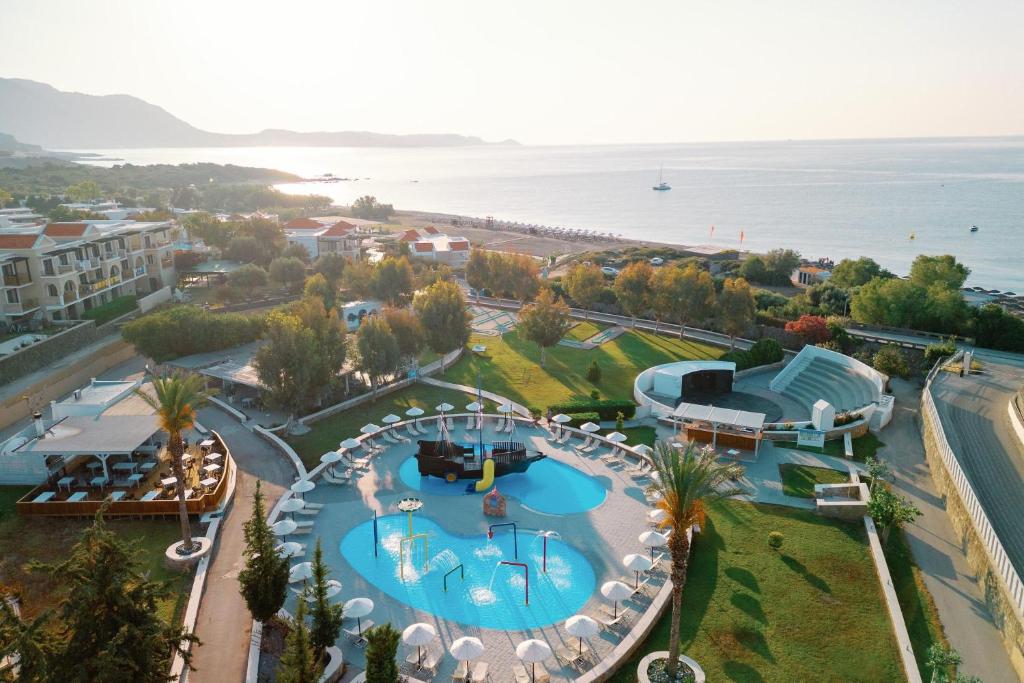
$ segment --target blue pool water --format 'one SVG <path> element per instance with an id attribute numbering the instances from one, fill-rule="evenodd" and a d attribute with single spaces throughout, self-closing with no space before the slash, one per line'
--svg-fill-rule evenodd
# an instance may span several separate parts
<path id="1" fill-rule="evenodd" d="M 548 539 L 547 572 L 542 572 L 542 540 L 539 536 L 518 532 L 518 561 L 527 563 L 529 571 L 529 606 L 525 604 L 525 577 L 522 567 L 498 565 L 501 560 L 515 561 L 511 527 L 496 529 L 494 539 L 485 536 L 463 537 L 451 534 L 429 518 L 414 515 L 414 533 L 426 533 L 429 556 L 425 554 L 423 540 L 405 541 L 404 581 L 399 573 L 400 541 L 407 533 L 407 517 L 403 514 L 380 517 L 378 523 L 380 543 L 378 557 L 374 558 L 372 519 L 355 527 L 342 538 L 340 550 L 345 559 L 369 582 L 392 597 L 410 606 L 459 623 L 503 630 L 519 630 L 546 626 L 563 620 L 579 611 L 595 590 L 595 573 L 584 556 L 561 539 Z M 443 576 L 460 563 L 464 564 L 464 580 L 457 570 L 448 577 L 448 592 L 443 591 Z"/>
<path id="2" fill-rule="evenodd" d="M 525 473 L 504 475 L 494 480 L 502 495 L 515 497 L 524 505 L 535 511 L 551 514 L 567 514 L 585 512 L 598 506 L 604 501 L 607 492 L 600 482 L 572 467 L 552 459 L 548 458 L 532 464 Z M 398 475 L 407 486 L 426 493 L 441 495 L 466 495 L 466 485 L 472 480 L 460 480 L 451 484 L 438 477 L 420 477 L 415 457 L 410 457 L 401 464 Z"/>

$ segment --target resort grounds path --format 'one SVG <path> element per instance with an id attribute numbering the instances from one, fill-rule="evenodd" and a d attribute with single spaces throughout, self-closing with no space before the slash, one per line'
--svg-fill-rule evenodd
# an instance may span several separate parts
<path id="1" fill-rule="evenodd" d="M 202 646 L 194 650 L 193 665 L 196 670 L 188 674 L 189 683 L 237 683 L 245 679 L 252 619 L 240 594 L 237 577 L 244 565 L 243 552 L 244 547 L 243 526 L 251 514 L 252 498 L 257 480 L 262 480 L 268 512 L 280 496 L 296 478 L 296 472 L 286 458 L 224 411 L 212 406 L 199 411 L 198 419 L 202 425 L 219 433 L 227 444 L 238 469 L 234 497 L 220 528 L 194 633 L 202 640 Z"/>
<path id="2" fill-rule="evenodd" d="M 933 598 L 950 643 L 963 657 L 961 672 L 979 677 L 987 683 L 1013 683 L 1018 680 L 1002 642 L 1001 635 L 993 623 L 960 541 L 946 513 L 944 500 L 938 496 L 925 457 L 918 419 L 920 391 L 915 384 L 893 379 L 892 386 L 896 401 L 892 423 L 879 434 L 886 446 L 878 452 L 879 458 L 889 463 L 895 490 L 915 503 L 924 514 L 906 528 L 909 544 Z"/>

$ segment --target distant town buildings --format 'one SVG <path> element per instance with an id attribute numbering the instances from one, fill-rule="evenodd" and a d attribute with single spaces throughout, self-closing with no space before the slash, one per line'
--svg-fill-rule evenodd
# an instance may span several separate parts
<path id="1" fill-rule="evenodd" d="M 334 253 L 354 260 L 360 257 L 360 247 L 364 230 L 348 220 L 335 217 L 323 217 L 321 218 L 296 218 L 285 223 L 282 228 L 288 244 L 302 246 L 308 254 L 310 259 L 315 259 L 326 253 Z"/>

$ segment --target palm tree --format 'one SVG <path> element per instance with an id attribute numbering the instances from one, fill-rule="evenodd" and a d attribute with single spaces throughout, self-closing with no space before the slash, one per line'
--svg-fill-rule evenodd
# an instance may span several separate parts
<path id="1" fill-rule="evenodd" d="M 720 463 L 712 449 L 696 450 L 691 442 L 682 454 L 664 442 L 658 442 L 651 456 L 657 477 L 649 489 L 662 495 L 657 505 L 668 514 L 662 525 L 672 529 L 668 545 L 671 557 L 672 613 L 669 655 L 667 665 L 670 681 L 675 679 L 679 658 L 681 602 L 687 571 L 690 547 L 689 529 L 694 525 L 703 523 L 707 505 L 715 500 L 743 493 L 743 489 L 734 486 L 730 483 L 741 475 L 744 469 L 738 463 Z"/>
<path id="2" fill-rule="evenodd" d="M 161 428 L 168 434 L 168 449 L 174 475 L 177 480 L 176 489 L 182 536 L 182 554 L 189 554 L 194 551 L 194 547 L 184 494 L 185 486 L 185 477 L 182 462 L 184 447 L 181 434 L 195 424 L 196 409 L 202 406 L 211 395 L 202 386 L 203 379 L 198 375 L 174 374 L 163 378 L 155 378 L 152 382 L 153 394 L 137 388 L 135 393 L 154 409 L 159 419 Z"/>

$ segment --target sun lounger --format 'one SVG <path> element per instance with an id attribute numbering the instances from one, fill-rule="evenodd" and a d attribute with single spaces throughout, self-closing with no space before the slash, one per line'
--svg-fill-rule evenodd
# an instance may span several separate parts
<path id="1" fill-rule="evenodd" d="M 416 649 L 412 649 L 406 657 L 405 662 L 409 665 L 409 669 L 414 675 L 421 672 L 426 672 L 433 676 L 441 659 L 441 654 L 430 648 L 423 648 L 422 653 L 418 653 Z"/>
<path id="2" fill-rule="evenodd" d="M 143 501 L 149 501 L 158 499 L 160 495 L 161 491 L 155 490 L 151 490 L 144 495 L 141 499 Z"/>
<path id="3" fill-rule="evenodd" d="M 447 416 L 446 421 L 446 426 L 449 431 L 455 430 L 454 429 L 454 423 L 453 418 Z"/>
<path id="4" fill-rule="evenodd" d="M 405 424 L 406 431 L 412 439 L 417 439 L 421 434 L 414 429 L 412 421 Z"/>
<path id="5" fill-rule="evenodd" d="M 369 469 L 370 465 L 370 458 L 357 458 L 352 456 L 351 454 L 345 453 L 341 461 L 351 467 L 358 469 Z"/>
<path id="6" fill-rule="evenodd" d="M 489 665 L 487 661 L 477 661 L 474 665 L 472 670 L 471 683 L 484 683 L 490 679 L 489 672 L 488 673 Z"/>
<path id="7" fill-rule="evenodd" d="M 569 666 L 581 672 L 584 670 L 589 659 L 590 650 L 588 646 L 584 644 L 581 652 L 580 648 L 563 645 L 554 648 L 553 653 L 557 661 L 564 666 Z"/>
<path id="8" fill-rule="evenodd" d="M 611 451 L 604 453 L 599 456 L 602 461 L 609 465 L 616 464 L 624 464 L 624 463 L 617 449 L 613 448 Z"/>
<path id="9" fill-rule="evenodd" d="M 390 443 L 395 444 L 400 443 L 392 433 L 388 430 L 381 433 L 381 438 Z"/>
<path id="10" fill-rule="evenodd" d="M 567 443 L 573 436 L 573 432 L 567 431 L 569 430 L 565 430 L 561 437 L 557 439 L 557 444 L 563 445 Z"/>
<path id="11" fill-rule="evenodd" d="M 406 436 L 399 431 L 397 427 L 392 427 L 389 431 L 395 439 L 397 443 L 408 443 L 410 440 L 410 438 Z"/>
<path id="12" fill-rule="evenodd" d="M 315 516 L 320 513 L 320 509 L 310 509 L 305 507 L 297 511 L 297 514 L 308 516 Z"/>
<path id="13" fill-rule="evenodd" d="M 358 627 L 356 628 L 348 628 L 344 629 L 344 632 L 354 644 L 360 647 L 365 646 L 366 642 L 364 635 L 366 631 L 374 626 L 374 622 L 368 619 L 361 622 L 361 632 Z"/>
<path id="14" fill-rule="evenodd" d="M 312 528 L 314 522 L 309 520 L 304 520 L 295 522 L 298 529 L 299 528 Z"/>
<path id="15" fill-rule="evenodd" d="M 506 423 L 505 429 L 503 431 L 506 433 L 513 433 L 515 426 L 515 421 L 513 418 L 509 418 Z"/>
<path id="16" fill-rule="evenodd" d="M 620 611 L 616 617 L 599 610 L 588 615 L 600 624 L 603 629 L 609 631 L 615 631 L 626 626 L 627 622 L 624 611 Z"/>
<path id="17" fill-rule="evenodd" d="M 465 682 L 468 677 L 467 665 L 465 661 L 460 661 L 457 666 L 451 677 L 451 681 Z"/>
<path id="18" fill-rule="evenodd" d="M 318 510 L 323 508 L 325 504 L 319 503 L 305 502 L 305 509 L 316 509 Z"/>
<path id="19" fill-rule="evenodd" d="M 466 430 L 472 430 L 476 428 L 475 423 L 475 415 L 471 414 L 466 417 Z"/>

